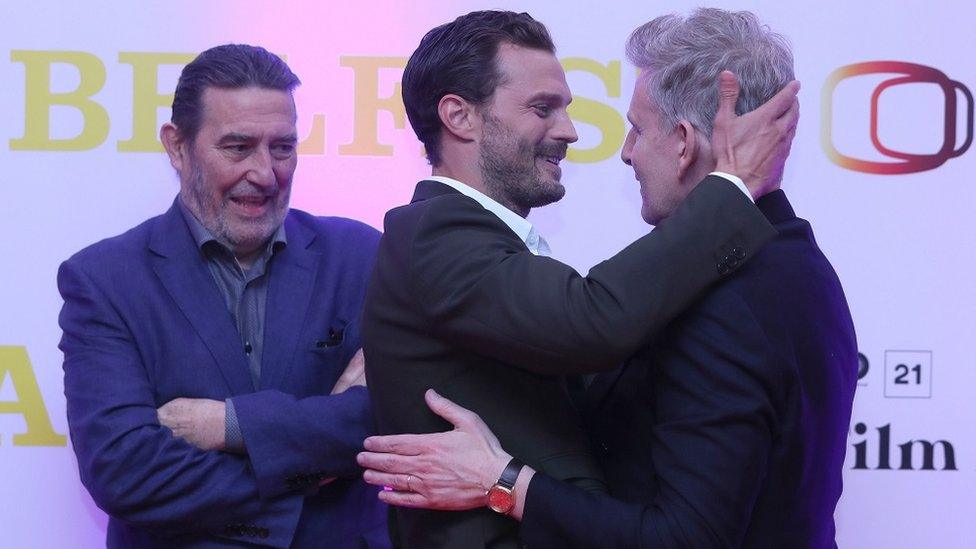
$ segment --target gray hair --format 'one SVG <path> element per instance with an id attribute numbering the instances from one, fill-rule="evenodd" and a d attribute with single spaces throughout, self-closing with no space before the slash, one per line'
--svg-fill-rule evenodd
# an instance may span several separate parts
<path id="1" fill-rule="evenodd" d="M 753 13 L 746 11 L 733 12 L 712 8 L 699 8 L 687 17 L 672 14 L 656 18 L 633 31 L 627 42 L 627 58 L 639 69 L 650 72 L 649 91 L 651 100 L 661 111 L 660 119 L 664 129 L 672 128 L 683 118 L 707 136 L 711 136 L 718 100 L 718 75 L 723 70 L 730 70 L 737 76 L 741 89 L 735 111 L 740 114 L 754 110 L 772 97 L 794 77 L 793 58 L 788 41 L 765 25 Z"/>

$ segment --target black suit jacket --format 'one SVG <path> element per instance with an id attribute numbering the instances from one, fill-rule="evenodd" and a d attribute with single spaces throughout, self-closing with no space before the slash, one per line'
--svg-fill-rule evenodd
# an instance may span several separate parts
<path id="1" fill-rule="evenodd" d="M 521 534 L 528 547 L 835 547 L 833 511 L 841 492 L 841 476 L 857 370 L 857 351 L 852 319 L 838 278 L 816 244 L 809 223 L 796 217 L 784 194 L 780 191 L 762 198 L 757 204 L 780 233 L 752 261 L 713 289 L 646 348 L 616 372 L 599 376 L 589 389 L 585 409 L 613 497 L 588 495 L 539 474 L 529 486 Z"/>
<path id="2" fill-rule="evenodd" d="M 609 370 L 650 340 L 652 334 L 680 313 L 705 287 L 747 258 L 776 232 L 741 192 L 721 178 L 708 178 L 669 221 L 582 277 L 569 266 L 530 253 L 521 240 L 501 220 L 470 198 L 439 182 L 419 182 L 412 203 L 388 212 L 376 264 L 367 293 L 363 324 L 368 386 L 380 433 L 435 432 L 451 428 L 424 405 L 423 394 L 428 387 L 481 414 L 507 450 L 537 469 L 588 490 L 602 490 L 603 482 L 582 426 L 567 394 L 562 374 Z M 485 509 L 459 513 L 398 509 L 392 535 L 405 547 L 513 547 L 517 542 L 517 523 Z"/>

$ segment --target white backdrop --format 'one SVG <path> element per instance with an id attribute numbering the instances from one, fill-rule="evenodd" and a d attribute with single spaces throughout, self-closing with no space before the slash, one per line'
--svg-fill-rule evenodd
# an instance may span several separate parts
<path id="1" fill-rule="evenodd" d="M 157 126 L 169 117 L 165 95 L 171 93 L 183 59 L 213 45 L 233 41 L 257 43 L 285 56 L 304 82 L 297 94 L 300 133 L 311 136 L 302 149 L 292 204 L 315 213 L 354 217 L 379 227 L 383 211 L 408 199 L 414 182 L 428 172 L 396 98 L 400 67 L 426 30 L 469 10 L 493 7 L 528 11 L 551 28 L 577 100 L 573 112 L 581 137 L 563 171 L 568 194 L 560 204 L 534 212 L 532 218 L 559 257 L 584 272 L 647 230 L 640 219 L 638 185 L 618 157 L 635 72 L 623 60 L 623 42 L 631 29 L 656 15 L 693 8 L 694 2 L 440 2 L 333 4 L 329 2 L 23 2 L 0 3 L 0 276 L 0 545 L 6 547 L 96 547 L 104 544 L 105 519 L 80 484 L 67 435 L 56 318 L 61 304 L 55 285 L 56 266 L 74 251 L 164 211 L 177 191 L 177 180 L 153 141 Z M 838 270 L 851 306 L 866 370 L 858 386 L 845 471 L 845 491 L 836 513 L 841 547 L 975 547 L 976 534 L 969 524 L 976 484 L 972 341 L 976 324 L 976 247 L 964 223 L 976 200 L 971 174 L 976 166 L 976 151 L 965 152 L 934 168 L 902 175 L 883 175 L 875 165 L 844 166 L 827 149 L 868 162 L 906 163 L 880 151 L 871 142 L 871 92 L 902 68 L 891 63 L 866 67 L 876 73 L 830 80 L 831 73 L 850 65 L 878 61 L 916 63 L 945 73 L 889 87 L 877 98 L 877 135 L 882 147 L 923 156 L 964 147 L 973 116 L 962 87 L 976 87 L 973 30 L 976 11 L 968 2 L 824 2 L 801 4 L 765 0 L 752 2 L 717 2 L 718 7 L 750 9 L 792 41 L 801 91 L 802 118 L 784 186 L 799 215 L 811 220 L 820 245 Z"/>

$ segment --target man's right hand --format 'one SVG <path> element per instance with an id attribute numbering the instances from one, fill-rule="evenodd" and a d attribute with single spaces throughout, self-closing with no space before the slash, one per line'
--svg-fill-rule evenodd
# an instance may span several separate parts
<path id="1" fill-rule="evenodd" d="M 735 74 L 724 70 L 719 76 L 719 104 L 715 119 L 711 144 L 717 161 L 716 170 L 738 176 L 743 180 L 755 200 L 781 186 L 785 161 L 789 154 L 799 117 L 799 104 L 796 96 L 800 88 L 799 81 L 792 81 L 767 102 L 753 111 L 740 116 L 735 115 L 735 107 L 740 88 Z"/>

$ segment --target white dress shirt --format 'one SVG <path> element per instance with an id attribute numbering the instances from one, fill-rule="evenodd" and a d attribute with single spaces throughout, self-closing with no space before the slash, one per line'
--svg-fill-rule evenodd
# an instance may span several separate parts
<path id="1" fill-rule="evenodd" d="M 535 255 L 550 256 L 551 251 L 547 243 L 530 222 L 486 195 L 475 189 L 457 180 L 442 176 L 431 176 L 426 179 L 442 183 L 475 200 L 487 210 L 494 214 L 514 232 L 525 244 L 529 251 Z"/>

